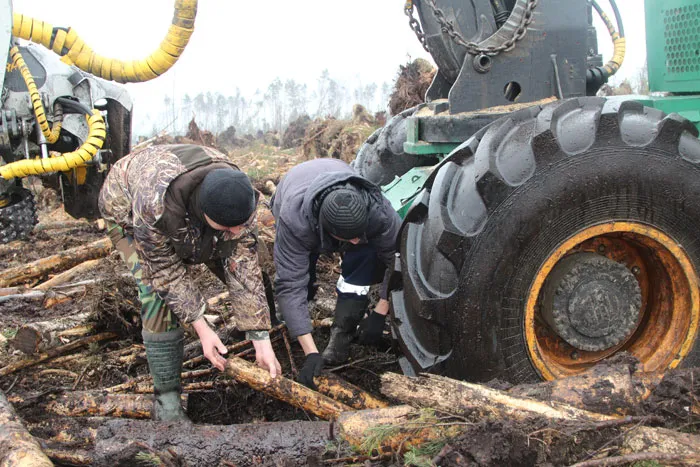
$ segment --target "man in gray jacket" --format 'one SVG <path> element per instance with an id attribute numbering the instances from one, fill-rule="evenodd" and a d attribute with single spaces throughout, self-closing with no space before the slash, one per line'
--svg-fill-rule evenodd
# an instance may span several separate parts
<path id="1" fill-rule="evenodd" d="M 297 337 L 307 357 L 299 376 L 300 382 L 314 388 L 313 377 L 319 374 L 324 364 L 334 364 L 349 359 L 349 346 L 367 309 L 369 286 L 384 279 L 378 304 L 360 326 L 360 343 L 370 344 L 380 342 L 389 305 L 387 298 L 387 282 L 393 264 L 400 219 L 378 187 L 355 173 L 349 165 L 338 159 L 316 159 L 301 164 L 291 169 L 280 182 L 272 202 L 272 211 L 276 221 L 276 236 L 274 250 L 274 261 L 276 269 L 275 295 L 291 335 Z M 321 357 L 314 342 L 308 304 L 315 292 L 315 264 L 320 254 L 328 254 L 341 251 L 343 257 L 341 272 L 336 289 L 338 295 L 330 340 Z"/>

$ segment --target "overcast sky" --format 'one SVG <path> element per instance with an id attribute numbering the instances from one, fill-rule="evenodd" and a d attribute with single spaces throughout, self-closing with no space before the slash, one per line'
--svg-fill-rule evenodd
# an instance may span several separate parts
<path id="1" fill-rule="evenodd" d="M 307 83 L 312 90 L 322 69 L 328 69 L 332 77 L 353 88 L 359 84 L 392 82 L 399 65 L 406 62 L 408 57 L 431 58 L 419 45 L 403 13 L 404 0 L 355 0 L 348 2 L 333 0 L 304 0 L 291 2 L 283 0 L 201 0 L 199 4 L 195 30 L 189 45 L 176 65 L 167 73 L 152 82 L 128 85 L 136 106 L 154 99 L 161 103 L 163 94 L 173 94 L 180 99 L 185 92 L 216 91 L 232 95 L 238 86 L 244 95 L 250 96 L 259 88 L 262 92 L 275 77 Z M 155 49 L 165 35 L 172 16 L 174 0 L 13 0 L 14 11 L 51 22 L 55 26 L 71 26 L 99 53 L 123 59 L 142 58 Z M 623 17 L 627 38 L 627 59 L 618 76 L 635 77 L 645 58 L 643 0 L 617 0 Z M 598 21 L 599 44 L 605 60 L 611 57 L 612 47 L 605 27 Z M 613 16 L 606 0 L 599 0 L 600 4 Z"/>

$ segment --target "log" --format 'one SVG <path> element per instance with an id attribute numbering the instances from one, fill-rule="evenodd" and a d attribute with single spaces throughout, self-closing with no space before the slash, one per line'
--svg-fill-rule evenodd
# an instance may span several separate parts
<path id="1" fill-rule="evenodd" d="M 34 228 L 34 232 L 38 232 L 51 230 L 70 229 L 75 229 L 80 228 L 84 229 L 93 227 L 90 223 L 84 221 L 76 220 L 68 220 L 70 221 L 49 222 L 45 222 L 37 224 Z"/>
<path id="2" fill-rule="evenodd" d="M 266 394 L 312 413 L 322 419 L 335 419 L 343 412 L 352 410 L 351 408 L 283 376 L 271 377 L 268 371 L 260 368 L 255 365 L 240 358 L 236 357 L 227 359 L 225 371 L 230 377 Z"/>
<path id="3" fill-rule="evenodd" d="M 460 434 L 464 428 L 464 424 L 454 423 L 441 423 L 434 414 L 424 413 L 408 405 L 402 405 L 385 408 L 342 413 L 336 422 L 340 432 L 340 437 L 352 447 L 360 452 L 370 454 L 376 451 L 380 453 L 386 450 L 400 452 L 433 440 L 454 437 Z"/>
<path id="4" fill-rule="evenodd" d="M 111 242 L 108 238 L 103 238 L 89 244 L 69 249 L 61 253 L 37 260 L 33 262 L 4 270 L 0 274 L 0 287 L 8 287 L 29 281 L 31 279 L 60 271 L 63 271 L 85 261 L 106 256 L 110 253 L 112 247 Z"/>
<path id="5" fill-rule="evenodd" d="M 107 332 L 84 338 L 63 346 L 53 348 L 43 353 L 37 355 L 8 365 L 0 369 L 0 377 L 5 376 L 21 369 L 35 365 L 84 346 L 97 342 L 118 337 L 116 333 Z"/>
<path id="6" fill-rule="evenodd" d="M 382 393 L 405 403 L 422 407 L 430 407 L 451 414 L 477 413 L 486 417 L 507 418 L 522 420 L 540 417 L 551 420 L 575 420 L 592 421 L 611 420 L 617 417 L 588 411 L 557 402 L 546 403 L 529 398 L 510 395 L 505 392 L 479 385 L 455 380 L 440 376 L 428 374 L 413 378 L 393 373 L 381 374 Z"/>
<path id="7" fill-rule="evenodd" d="M 57 462 L 61 465 L 78 466 L 83 466 L 81 465 L 89 466 L 94 465 L 94 458 L 85 452 L 77 452 L 71 449 L 65 450 L 60 450 L 48 448 L 44 448 L 43 450 L 50 460 Z"/>
<path id="8" fill-rule="evenodd" d="M 57 396 L 46 405 L 46 410 L 62 416 L 77 417 L 85 417 L 92 416 L 143 419 L 150 419 L 152 415 L 153 396 L 146 394 L 115 394 L 104 391 L 73 391 L 63 393 Z M 187 403 L 187 396 L 183 395 L 182 400 L 185 407 Z"/>
<path id="9" fill-rule="evenodd" d="M 0 466 L 30 466 L 35 467 L 52 466 L 53 464 L 47 456 L 43 453 L 39 444 L 34 438 L 26 429 L 12 406 L 8 401 L 4 393 L 0 390 Z"/>
<path id="10" fill-rule="evenodd" d="M 91 315 L 88 311 L 74 315 L 57 318 L 47 321 L 41 321 L 25 324 L 18 330 L 11 342 L 14 347 L 29 355 L 33 354 L 52 346 L 60 342 L 60 337 L 66 337 L 62 332 L 83 324 Z"/>
<path id="11" fill-rule="evenodd" d="M 45 300 L 44 305 L 45 308 L 49 308 L 52 306 L 52 302 L 58 300 L 68 297 L 69 298 L 78 295 L 84 295 L 88 289 L 82 284 L 58 290 L 45 291 L 28 289 L 17 294 L 0 295 L 0 303 L 4 302 L 17 300 L 36 301 Z"/>
<path id="12" fill-rule="evenodd" d="M 77 278 L 81 278 L 90 270 L 98 266 L 101 262 L 102 258 L 85 261 L 75 266 L 68 270 L 56 275 L 50 279 L 34 287 L 33 290 L 49 290 L 50 288 L 68 283 Z"/>
<path id="13" fill-rule="evenodd" d="M 696 463 L 700 463 L 700 436 L 688 433 L 684 433 L 663 428 L 653 428 L 642 426 L 630 430 L 625 433 L 621 454 L 627 454 L 639 452 L 653 452 L 669 454 L 683 454 L 694 455 Z"/>
<path id="14" fill-rule="evenodd" d="M 313 379 L 318 388 L 318 392 L 353 408 L 359 410 L 389 407 L 388 403 L 372 395 L 361 388 L 352 384 L 332 373 L 326 373 Z"/>
<path id="15" fill-rule="evenodd" d="M 516 386 L 507 391 L 510 395 L 531 398 L 546 402 L 551 401 L 556 401 L 593 412 L 614 415 L 626 415 L 638 413 L 642 403 L 659 383 L 662 375 L 635 374 L 634 370 L 638 362 L 636 360 L 619 363 L 603 362 L 578 375 L 541 383 Z"/>

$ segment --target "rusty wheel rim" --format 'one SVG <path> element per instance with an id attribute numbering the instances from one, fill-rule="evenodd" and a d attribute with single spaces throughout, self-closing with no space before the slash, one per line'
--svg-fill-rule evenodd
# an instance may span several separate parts
<path id="1" fill-rule="evenodd" d="M 656 228 L 635 222 L 611 222 L 590 227 L 572 236 L 555 249 L 541 266 L 529 290 L 525 313 L 525 336 L 529 358 L 541 377 L 548 380 L 569 376 L 582 372 L 599 361 L 621 351 L 628 351 L 640 360 L 643 371 L 658 372 L 677 367 L 694 346 L 700 320 L 700 280 L 687 254 L 674 240 Z M 603 351 L 585 351 L 572 347 L 544 322 L 540 313 L 543 286 L 559 261 L 567 256 L 583 252 L 593 252 L 624 265 L 634 273 L 641 290 L 642 302 L 638 321 L 633 331 L 619 344 Z"/>

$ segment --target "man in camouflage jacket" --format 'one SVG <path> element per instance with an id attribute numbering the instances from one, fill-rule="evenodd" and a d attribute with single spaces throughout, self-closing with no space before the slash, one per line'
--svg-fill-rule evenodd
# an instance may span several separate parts
<path id="1" fill-rule="evenodd" d="M 161 420 L 186 418 L 180 404 L 180 374 L 183 356 L 184 333 L 181 324 L 190 325 L 200 338 L 204 354 L 218 370 L 224 370 L 226 348 L 203 317 L 207 310 L 206 301 L 185 265 L 204 263 L 228 286 L 234 309 L 235 325 L 253 341 L 258 365 L 269 370 L 273 377 L 281 372 L 269 339 L 270 315 L 259 266 L 256 209 L 258 197 L 249 180 L 227 157 L 214 149 L 192 145 L 165 145 L 149 147 L 120 159 L 109 172 L 99 197 L 99 208 L 108 225 L 110 239 L 135 277 L 139 290 L 144 342 L 154 385 L 156 399 L 154 417 Z"/>

